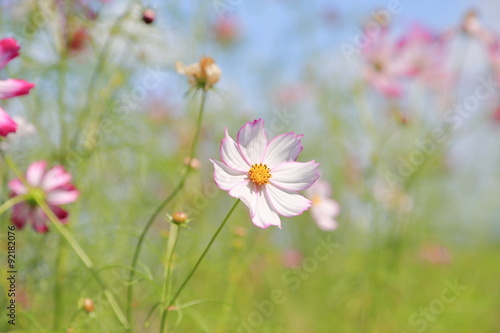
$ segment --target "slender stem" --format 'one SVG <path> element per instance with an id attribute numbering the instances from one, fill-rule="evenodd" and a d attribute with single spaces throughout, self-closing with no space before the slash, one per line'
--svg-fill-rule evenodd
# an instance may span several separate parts
<path id="1" fill-rule="evenodd" d="M 205 105 L 206 103 L 207 92 L 203 89 L 202 97 L 198 114 L 197 123 L 189 157 L 185 170 L 178 184 L 173 191 L 155 210 L 148 220 L 140 236 L 134 252 L 128 281 L 127 292 L 127 319 L 133 326 L 131 303 L 132 303 L 133 285 L 133 281 L 138 260 L 144 239 L 156 218 L 159 214 L 175 197 L 183 188 L 187 178 L 192 169 L 191 166 L 191 162 L 196 154 L 197 146 L 201 129 Z"/>
<path id="2" fill-rule="evenodd" d="M 59 236 L 57 249 L 56 268 L 54 291 L 54 306 L 53 327 L 54 331 L 61 331 L 60 320 L 62 317 L 62 297 L 64 293 L 63 289 L 63 285 L 65 273 L 65 268 L 64 270 L 66 259 L 66 249 L 65 244 Z"/>
<path id="3" fill-rule="evenodd" d="M 172 261 L 174 252 L 178 239 L 180 231 L 179 225 L 172 223 L 168 242 L 167 247 L 167 255 L 166 253 L 167 261 L 167 266 L 165 272 L 165 277 L 164 282 L 161 302 L 162 306 L 161 315 L 160 333 L 164 331 L 166 315 L 168 308 L 165 307 L 166 303 L 170 297 L 171 287 L 172 265 Z"/>
<path id="4" fill-rule="evenodd" d="M 29 196 L 30 195 L 24 194 L 26 195 L 22 195 L 16 196 L 8 200 L 0 206 L 0 215 L 1 215 L 7 211 L 10 208 L 17 204 L 26 200 Z"/>
<path id="5" fill-rule="evenodd" d="M 170 301 L 167 307 L 167 310 L 173 305 L 186 285 L 194 274 L 200 264 L 210 249 L 214 242 L 217 237 L 223 228 L 237 206 L 241 201 L 239 198 L 232 207 L 214 234 L 204 250 L 192 269 L 186 278 Z M 168 314 L 169 311 L 165 312 Z M 165 320 L 166 322 L 166 317 Z"/>
<path id="6" fill-rule="evenodd" d="M 129 326 L 126 318 L 119 306 L 114 296 L 107 288 L 107 287 L 95 270 L 93 263 L 79 244 L 69 231 L 64 226 L 49 207 L 45 201 L 35 198 L 38 206 L 39 206 L 52 223 L 52 224 L 63 237 L 76 253 L 85 265 L 101 288 L 114 312 L 118 319 L 127 330 Z"/>
<path id="7" fill-rule="evenodd" d="M 67 34 L 66 9 L 63 2 L 59 4 L 61 12 L 64 17 L 64 23 L 61 41 L 61 46 L 58 72 L 58 105 L 60 128 L 60 145 L 61 153 L 63 153 L 67 142 L 67 132 L 65 116 L 66 111 L 65 104 L 66 75 L 67 63 L 67 53 L 66 42 Z"/>

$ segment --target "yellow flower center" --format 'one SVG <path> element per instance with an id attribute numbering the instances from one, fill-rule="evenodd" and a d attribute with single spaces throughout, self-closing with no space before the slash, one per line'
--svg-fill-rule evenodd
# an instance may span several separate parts
<path id="1" fill-rule="evenodd" d="M 312 197 L 311 200 L 313 206 L 317 206 L 322 200 L 320 196 L 318 195 L 316 195 Z"/>
<path id="2" fill-rule="evenodd" d="M 253 164 L 248 173 L 249 179 L 253 182 L 258 185 L 264 185 L 269 183 L 269 180 L 272 176 L 270 172 L 270 170 L 266 164 L 258 163 L 260 164 Z"/>

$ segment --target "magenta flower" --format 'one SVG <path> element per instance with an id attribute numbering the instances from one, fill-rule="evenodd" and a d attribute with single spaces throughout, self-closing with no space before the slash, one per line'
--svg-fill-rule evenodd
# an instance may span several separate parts
<path id="1" fill-rule="evenodd" d="M 321 230 L 328 231 L 334 231 L 337 227 L 337 223 L 335 219 L 339 214 L 341 209 L 339 204 L 331 198 L 331 187 L 329 183 L 320 179 L 312 186 L 307 191 L 307 197 L 312 200 L 311 214 L 316 223 Z"/>
<path id="2" fill-rule="evenodd" d="M 34 84 L 28 82 L 23 80 L 15 79 L 9 79 L 5 80 L 0 80 L 0 99 L 5 99 L 9 98 L 28 94 L 30 90 L 34 87 Z M 2 69 L 13 59 L 19 55 L 19 50 L 20 48 L 15 39 L 11 38 L 7 38 L 0 40 L 0 69 Z"/>
<path id="3" fill-rule="evenodd" d="M 15 133 L 17 129 L 17 125 L 15 121 L 1 108 L 0 109 L 0 137 L 5 137 L 10 133 Z"/>
<path id="4" fill-rule="evenodd" d="M 28 187 L 23 184 L 20 179 L 11 180 L 8 185 L 12 192 L 10 196 L 27 195 L 27 200 L 17 204 L 13 207 L 12 222 L 17 228 L 22 229 L 28 221 L 37 232 L 44 233 L 48 231 L 47 222 L 48 218 L 41 208 L 37 204 L 36 199 L 45 200 L 50 208 L 62 223 L 67 223 L 68 212 L 59 206 L 76 201 L 80 194 L 70 182 L 72 177 L 62 166 L 56 166 L 46 171 L 47 163 L 44 161 L 39 161 L 31 164 L 28 169 L 26 175 L 26 180 Z"/>
<path id="5" fill-rule="evenodd" d="M 295 162 L 303 148 L 300 141 L 303 135 L 297 135 L 293 132 L 280 135 L 268 142 L 263 119 L 258 119 L 252 122 L 247 122 L 238 132 L 236 142 L 230 137 L 226 128 L 225 137 L 222 141 L 220 149 L 221 161 L 211 160 L 215 169 L 214 178 L 217 185 L 221 190 L 229 191 L 230 196 L 241 199 L 249 208 L 252 221 L 255 225 L 261 228 L 266 228 L 272 225 L 281 227 L 280 215 L 287 217 L 299 215 L 310 207 L 311 202 L 298 192 L 308 189 L 319 177 L 318 170 L 319 164 L 311 161 L 305 163 Z"/>

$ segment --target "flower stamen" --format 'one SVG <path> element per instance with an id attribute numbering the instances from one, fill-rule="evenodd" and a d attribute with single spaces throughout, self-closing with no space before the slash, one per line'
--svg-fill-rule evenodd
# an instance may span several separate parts
<path id="1" fill-rule="evenodd" d="M 253 164 L 248 172 L 248 176 L 251 181 L 258 185 L 264 185 L 269 183 L 269 180 L 272 176 L 270 172 L 270 168 L 265 164 L 260 163 L 258 164 Z"/>

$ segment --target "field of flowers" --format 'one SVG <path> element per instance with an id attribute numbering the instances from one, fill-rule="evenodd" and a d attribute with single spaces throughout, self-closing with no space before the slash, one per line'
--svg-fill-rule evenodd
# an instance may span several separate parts
<path id="1" fill-rule="evenodd" d="M 411 4 L 404 0 L 370 1 L 368 6 L 345 1 L 210 0 L 206 1 L 72 0 L 1 0 L 0 9 L 0 332 L 72 333 L 155 332 L 265 333 L 300 332 L 329 333 L 500 332 L 500 25 L 494 21 L 500 9 L 493 1 L 480 1 L 475 9 L 454 2 Z"/>

